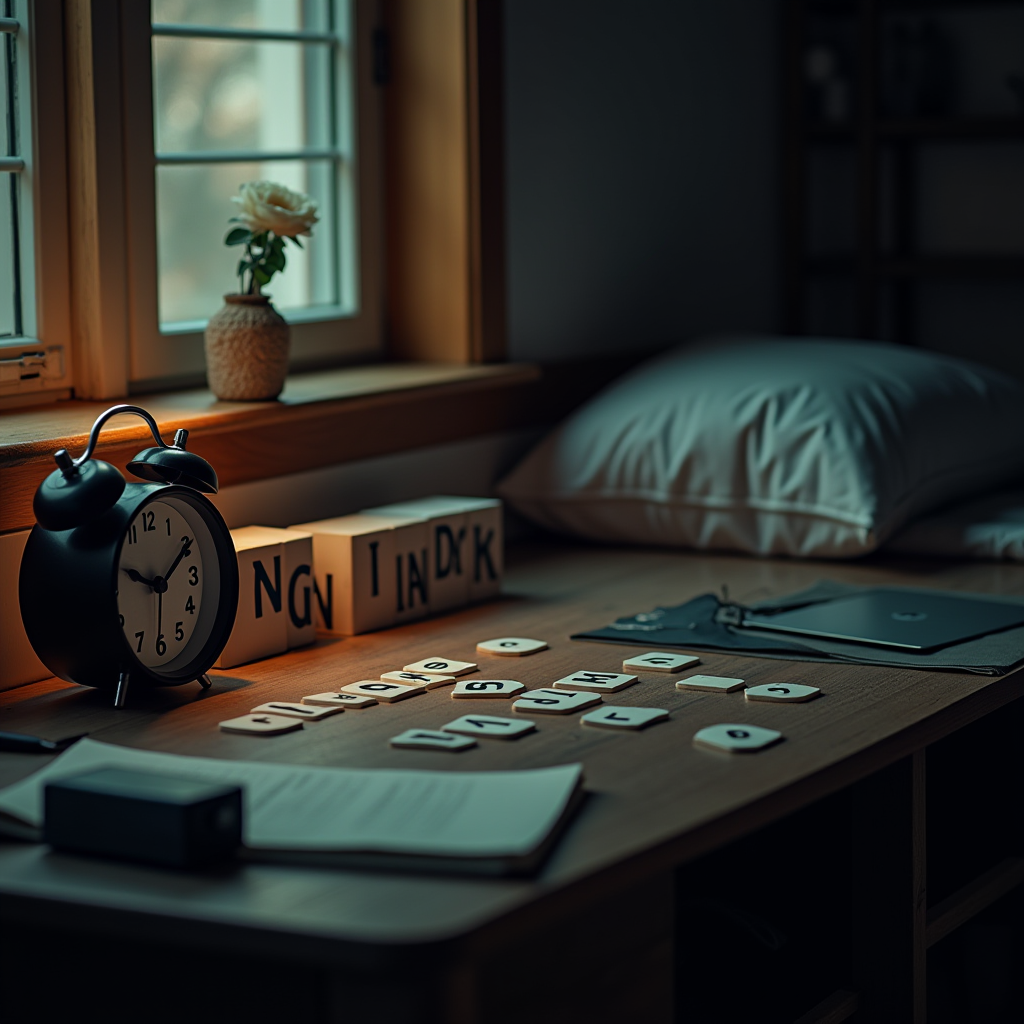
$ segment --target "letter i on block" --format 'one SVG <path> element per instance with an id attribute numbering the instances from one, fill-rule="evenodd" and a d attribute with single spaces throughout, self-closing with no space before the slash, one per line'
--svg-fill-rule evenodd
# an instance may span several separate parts
<path id="1" fill-rule="evenodd" d="M 287 617 L 284 602 L 286 585 L 284 545 L 278 540 L 272 539 L 260 528 L 249 527 L 230 531 L 238 562 L 239 590 L 238 607 L 232 632 L 214 667 L 228 668 L 284 652 L 288 646 Z"/>
<path id="2" fill-rule="evenodd" d="M 451 503 L 461 500 L 432 496 L 365 510 L 365 514 L 383 516 L 404 516 L 426 519 L 428 534 L 428 557 L 430 565 L 430 583 L 429 598 L 431 611 L 435 613 L 464 606 L 468 601 L 471 560 L 468 514 Z"/>
<path id="3" fill-rule="evenodd" d="M 380 518 L 363 515 L 351 515 L 289 527 L 290 530 L 312 535 L 314 576 L 313 593 L 313 614 L 317 632 L 346 636 L 384 628 L 393 624 L 396 599 L 394 561 L 394 532 L 390 524 Z"/>

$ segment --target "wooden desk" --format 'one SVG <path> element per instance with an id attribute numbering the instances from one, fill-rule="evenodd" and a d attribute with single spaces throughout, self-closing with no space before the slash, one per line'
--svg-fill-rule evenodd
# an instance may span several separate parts
<path id="1" fill-rule="evenodd" d="M 132 695 L 126 710 L 114 711 L 108 696 L 50 679 L 0 697 L 1 728 L 57 736 L 86 731 L 104 741 L 186 754 L 325 765 L 473 770 L 538 767 L 582 760 L 590 796 L 538 877 L 530 880 L 459 879 L 248 864 L 218 872 L 186 875 L 49 853 L 42 846 L 0 844 L 0 911 L 8 976 L 26 979 L 0 992 L 12 1020 L 59 995 L 43 983 L 55 969 L 80 972 L 63 1019 L 177 1019 L 186 1011 L 201 1019 L 452 1020 L 672 1020 L 673 942 L 678 929 L 672 885 L 677 869 L 824 798 L 874 784 L 858 854 L 872 870 L 850 927 L 865 915 L 893 941 L 880 944 L 854 939 L 852 967 L 863 1019 L 911 1019 L 924 1020 L 924 963 L 928 938 L 1020 880 L 1020 859 L 1004 862 L 979 890 L 961 891 L 929 925 L 924 870 L 924 750 L 1024 694 L 1024 672 L 996 678 L 957 673 L 773 661 L 710 653 L 702 658 L 707 671 L 759 683 L 782 679 L 821 686 L 823 697 L 803 705 L 746 704 L 741 694 L 719 695 L 676 692 L 673 676 L 651 674 L 607 702 L 669 708 L 673 718 L 640 733 L 622 735 L 581 727 L 578 716 L 537 716 L 538 732 L 514 743 L 487 742 L 461 755 L 392 750 L 387 739 L 409 727 L 437 727 L 470 709 L 441 689 L 400 703 L 350 711 L 281 738 L 223 735 L 215 724 L 270 699 L 296 699 L 434 655 L 478 661 L 483 673 L 542 686 L 576 669 L 615 670 L 636 647 L 570 642 L 568 635 L 659 604 L 673 604 L 726 585 L 732 598 L 746 602 L 796 590 L 820 578 L 1023 594 L 1024 566 L 870 561 L 820 564 L 539 543 L 511 552 L 504 599 L 431 621 L 314 647 L 218 674 L 207 694 L 191 686 Z M 756 756 L 719 755 L 693 748 L 692 735 L 704 725 L 737 720 L 780 729 L 786 741 Z M 547 638 L 552 649 L 520 660 L 477 657 L 474 641 L 503 634 Z M 0 785 L 19 779 L 44 763 L 39 756 L 0 754 Z M 839 993 L 833 1020 L 849 1015 L 853 998 Z M 888 878 L 897 895 L 883 898 Z"/>

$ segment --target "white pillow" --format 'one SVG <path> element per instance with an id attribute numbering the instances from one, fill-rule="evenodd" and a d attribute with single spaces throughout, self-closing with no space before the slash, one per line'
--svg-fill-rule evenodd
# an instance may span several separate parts
<path id="1" fill-rule="evenodd" d="M 499 494 L 530 519 L 554 530 L 606 541 L 820 557 L 855 556 L 871 551 L 908 520 L 946 502 L 1018 475 L 1024 465 L 1024 385 L 996 371 L 922 350 L 889 344 L 819 339 L 732 337 L 683 346 L 642 365 L 590 401 L 545 439 L 499 486 Z"/>

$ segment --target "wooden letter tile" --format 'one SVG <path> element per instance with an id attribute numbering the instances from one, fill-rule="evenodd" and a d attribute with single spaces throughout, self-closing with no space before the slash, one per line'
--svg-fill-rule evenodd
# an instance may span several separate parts
<path id="1" fill-rule="evenodd" d="M 535 729 L 535 723 L 527 720 L 478 715 L 466 715 L 442 726 L 442 730 L 461 734 L 502 739 L 516 739 Z"/>
<path id="2" fill-rule="evenodd" d="M 605 706 L 581 716 L 581 722 L 590 726 L 613 729 L 640 730 L 652 724 L 669 718 L 669 711 L 661 709 L 637 707 Z"/>
<path id="3" fill-rule="evenodd" d="M 774 744 L 783 738 L 780 732 L 770 729 L 745 724 L 721 724 L 704 728 L 694 735 L 694 745 L 731 752 L 756 752 Z"/>
<path id="4" fill-rule="evenodd" d="M 420 686 L 428 690 L 456 682 L 455 676 L 435 675 L 425 673 L 402 671 L 393 671 L 381 674 L 381 680 L 400 683 L 406 685 Z"/>
<path id="5" fill-rule="evenodd" d="M 392 747 L 411 749 L 425 749 L 459 751 L 476 746 L 476 741 L 471 738 L 447 732 L 425 729 L 410 729 L 390 739 L 390 743 Z"/>
<path id="6" fill-rule="evenodd" d="M 345 708 L 364 708 L 378 704 L 376 699 L 370 697 L 336 692 L 326 692 L 303 697 L 301 702 L 306 705 Z"/>
<path id="7" fill-rule="evenodd" d="M 506 637 L 478 642 L 476 648 L 478 653 L 507 656 L 523 656 L 538 652 L 548 647 L 546 642 L 539 640 L 515 637 Z"/>
<path id="8" fill-rule="evenodd" d="M 689 690 L 707 692 L 729 693 L 744 687 L 744 680 L 736 678 L 712 676 L 708 675 L 694 675 L 678 681 L 675 685 L 677 690 Z"/>
<path id="9" fill-rule="evenodd" d="M 558 689 L 578 691 L 605 692 L 616 692 L 634 684 L 638 681 L 635 675 L 612 673 L 602 673 L 586 671 L 580 671 L 555 682 L 553 686 Z"/>
<path id="10" fill-rule="evenodd" d="M 251 715 L 264 714 L 278 715 L 313 721 L 317 721 L 342 712 L 344 708 L 336 706 L 322 706 L 318 707 L 308 706 L 301 703 L 281 701 L 283 702 L 266 702 L 252 709 Z"/>
<path id="11" fill-rule="evenodd" d="M 805 702 L 813 699 L 821 693 L 820 688 L 787 682 L 767 684 L 749 688 L 745 692 L 746 700 L 751 701 L 778 702 Z"/>
<path id="12" fill-rule="evenodd" d="M 556 714 L 567 714 L 601 702 L 602 698 L 598 694 L 586 692 L 574 692 L 551 689 L 530 690 L 512 704 L 513 709 L 518 712 Z"/>
<path id="13" fill-rule="evenodd" d="M 459 680 L 451 692 L 451 697 L 458 699 L 487 698 L 506 698 L 522 692 L 526 689 L 523 683 L 511 680 L 494 680 L 475 679 L 471 680 Z"/>
<path id="14" fill-rule="evenodd" d="M 374 680 L 362 680 L 342 687 L 340 691 L 358 696 L 368 696 L 385 703 L 391 703 L 425 692 L 423 686 L 402 685 L 398 683 Z"/>
<path id="15" fill-rule="evenodd" d="M 477 670 L 478 666 L 474 663 L 460 661 L 437 657 L 431 657 L 402 667 L 404 671 L 450 676 L 461 676 Z"/>
<path id="16" fill-rule="evenodd" d="M 268 736 L 291 732 L 302 728 L 302 722 L 294 718 L 267 714 L 251 714 L 219 722 L 220 729 L 225 732 Z"/>
<path id="17" fill-rule="evenodd" d="M 648 652 L 641 655 L 631 657 L 623 661 L 623 670 L 629 672 L 655 672 L 674 673 L 701 663 L 699 657 L 667 652 Z"/>

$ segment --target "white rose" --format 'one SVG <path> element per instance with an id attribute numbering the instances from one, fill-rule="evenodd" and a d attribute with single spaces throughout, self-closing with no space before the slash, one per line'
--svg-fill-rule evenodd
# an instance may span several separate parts
<path id="1" fill-rule="evenodd" d="M 282 185 L 268 181 L 257 181 L 241 184 L 239 196 L 232 197 L 232 201 L 239 205 L 238 217 L 253 234 L 268 231 L 283 237 L 294 237 L 298 235 L 310 235 L 312 226 L 318 221 L 316 202 L 307 195 L 293 191 Z"/>

